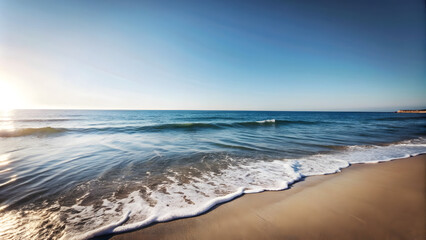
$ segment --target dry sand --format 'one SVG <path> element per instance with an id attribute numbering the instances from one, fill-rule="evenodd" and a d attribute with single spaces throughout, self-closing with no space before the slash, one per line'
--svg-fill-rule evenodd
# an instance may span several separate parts
<path id="1" fill-rule="evenodd" d="M 113 240 L 126 239 L 156 240 L 165 239 L 218 239 L 222 240 L 233 239 L 374 239 L 426 239 L 426 222 L 425 217 L 426 205 L 425 188 L 426 154 L 415 157 L 376 164 L 358 164 L 345 169 L 340 173 L 331 175 L 310 177 L 301 182 L 295 184 L 291 189 L 278 192 L 265 192 L 257 194 L 248 194 L 233 201 L 219 206 L 215 209 L 200 216 L 161 223 L 136 231 L 113 236 Z"/>

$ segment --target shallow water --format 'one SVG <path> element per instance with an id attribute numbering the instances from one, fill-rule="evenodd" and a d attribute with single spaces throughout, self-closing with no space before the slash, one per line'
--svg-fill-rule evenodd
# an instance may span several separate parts
<path id="1" fill-rule="evenodd" d="M 153 222 L 200 214 L 218 203 L 230 200 L 244 193 L 285 189 L 288 185 L 304 176 L 334 173 L 352 163 L 385 161 L 426 152 L 426 114 L 363 113 L 315 112 L 255 112 L 233 111 L 92 111 L 62 110 L 16 110 L 0 114 L 0 238 L 8 239 L 73 238 L 82 239 L 108 233 L 124 231 L 144 226 Z"/>

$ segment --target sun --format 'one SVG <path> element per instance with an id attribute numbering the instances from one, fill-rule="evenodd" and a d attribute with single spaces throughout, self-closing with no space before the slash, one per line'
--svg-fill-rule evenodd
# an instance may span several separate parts
<path id="1" fill-rule="evenodd" d="M 0 79 L 0 110 L 9 110 L 18 108 L 22 107 L 22 98 L 16 88 L 14 87 L 10 84 Z"/>

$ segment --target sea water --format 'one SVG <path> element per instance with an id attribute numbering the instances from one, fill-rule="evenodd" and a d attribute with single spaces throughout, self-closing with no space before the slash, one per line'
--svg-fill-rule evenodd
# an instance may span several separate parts
<path id="1" fill-rule="evenodd" d="M 16 110 L 0 112 L 0 239 L 85 239 L 106 234 L 118 233 L 143 227 L 153 223 L 201 214 L 216 205 L 233 199 L 246 193 L 255 193 L 267 190 L 284 190 L 291 184 L 307 176 L 336 173 L 354 163 L 374 163 L 426 153 L 426 114 L 367 113 L 347 112 L 277 112 L 255 111 L 108 111 L 54 110 Z"/>

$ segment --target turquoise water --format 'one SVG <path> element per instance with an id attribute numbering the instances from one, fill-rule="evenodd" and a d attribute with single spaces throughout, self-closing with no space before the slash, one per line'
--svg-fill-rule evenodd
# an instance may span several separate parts
<path id="1" fill-rule="evenodd" d="M 426 152 L 426 114 L 323 112 L 188 111 L 90 111 L 68 110 L 17 110 L 1 113 L 0 123 L 0 238 L 11 239 L 69 238 L 84 239 L 103 234 L 121 232 L 139 228 L 151 223 L 200 214 L 216 204 L 230 200 L 242 194 L 270 190 L 281 190 L 305 176 L 334 173 L 353 163 L 385 161 Z"/>

